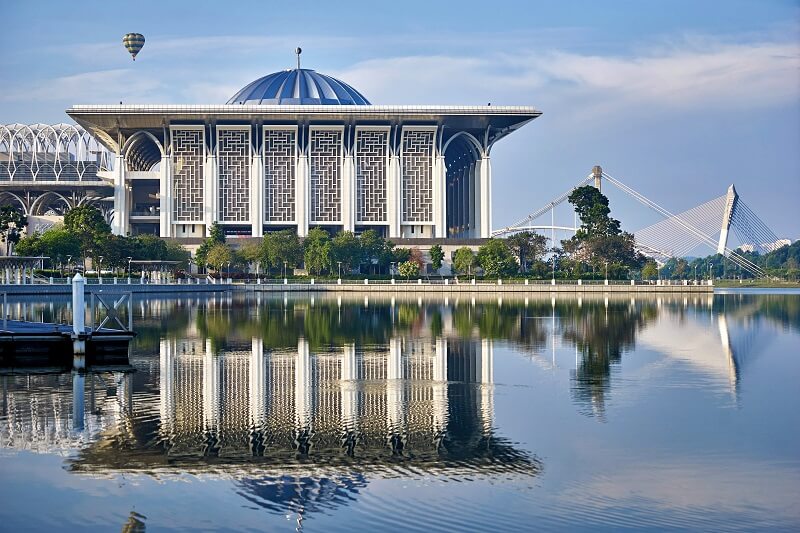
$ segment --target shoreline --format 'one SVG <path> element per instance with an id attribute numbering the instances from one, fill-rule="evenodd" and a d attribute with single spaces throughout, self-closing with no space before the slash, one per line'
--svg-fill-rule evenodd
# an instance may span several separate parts
<path id="1" fill-rule="evenodd" d="M 707 285 L 663 285 L 611 283 L 607 285 L 600 283 L 559 283 L 554 285 L 549 283 L 477 283 L 473 284 L 413 283 L 397 283 L 375 282 L 366 284 L 358 282 L 330 283 L 231 283 L 209 284 L 116 284 L 110 283 L 85 285 L 85 293 L 133 293 L 140 294 L 238 292 L 263 293 L 322 293 L 419 294 L 524 294 L 535 293 L 564 294 L 596 294 L 611 293 L 634 294 L 662 294 L 666 293 L 713 294 L 715 287 Z M 0 292 L 9 295 L 68 295 L 73 291 L 70 284 L 34 284 L 30 285 L 0 285 Z"/>

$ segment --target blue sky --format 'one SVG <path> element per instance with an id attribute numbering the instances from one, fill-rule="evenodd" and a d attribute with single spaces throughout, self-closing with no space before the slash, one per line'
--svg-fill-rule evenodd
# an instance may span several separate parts
<path id="1" fill-rule="evenodd" d="M 223 103 L 240 87 L 261 75 L 294 65 L 293 47 L 303 46 L 303 66 L 342 78 L 377 104 L 534 104 L 544 116 L 497 144 L 493 152 L 495 227 L 505 226 L 541 206 L 585 176 L 595 164 L 675 213 L 724 194 L 729 183 L 735 183 L 743 200 L 781 237 L 800 238 L 800 2 L 775 0 L 682 1 L 460 2 L 246 2 L 109 1 L 49 2 L 4 0 L 0 6 L 4 25 L 0 37 L 0 123 L 68 121 L 63 111 L 73 103 Z M 632 200 L 608 189 L 613 213 L 631 231 L 658 219 Z M 123 33 L 142 32 L 148 40 L 135 64 L 120 44 Z"/>

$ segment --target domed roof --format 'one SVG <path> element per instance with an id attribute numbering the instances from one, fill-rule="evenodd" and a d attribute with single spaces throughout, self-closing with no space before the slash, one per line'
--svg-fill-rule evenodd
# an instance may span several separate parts
<path id="1" fill-rule="evenodd" d="M 261 104 L 302 105 L 370 105 L 369 101 L 351 86 L 335 78 L 322 74 L 310 69 L 303 69 L 297 68 L 273 73 L 253 81 L 235 94 L 232 98 L 228 100 L 227 104 L 245 104 L 256 105 Z"/>

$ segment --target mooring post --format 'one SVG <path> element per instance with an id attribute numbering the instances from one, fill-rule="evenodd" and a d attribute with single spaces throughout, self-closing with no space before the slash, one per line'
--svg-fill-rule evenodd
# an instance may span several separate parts
<path id="1" fill-rule="evenodd" d="M 73 331 L 72 333 L 73 347 L 73 368 L 76 370 L 85 370 L 85 357 L 86 349 L 85 340 L 86 336 L 85 325 L 85 278 L 78 272 L 72 280 Z"/>

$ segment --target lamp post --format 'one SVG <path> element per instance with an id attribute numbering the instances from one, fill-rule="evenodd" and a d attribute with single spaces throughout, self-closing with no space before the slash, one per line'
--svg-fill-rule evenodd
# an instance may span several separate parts
<path id="1" fill-rule="evenodd" d="M 227 263 L 227 277 L 230 278 L 230 271 L 231 263 L 229 260 Z"/>
<path id="2" fill-rule="evenodd" d="M 342 262 L 341 261 L 337 261 L 338 267 L 338 278 L 341 279 L 341 266 Z"/>
<path id="3" fill-rule="evenodd" d="M 66 266 L 68 272 L 70 270 L 70 266 L 72 257 L 72 255 L 68 255 L 67 258 L 67 264 Z"/>
<path id="4" fill-rule="evenodd" d="M 127 259 L 128 259 L 128 270 L 127 277 L 130 278 L 132 274 L 132 264 L 131 266 L 132 261 L 132 257 L 129 256 Z"/>
<path id="5" fill-rule="evenodd" d="M 284 269 L 283 274 L 284 279 L 286 279 L 287 273 L 287 271 L 288 261 L 284 261 Z"/>
<path id="6" fill-rule="evenodd" d="M 103 256 L 98 256 L 99 261 L 98 262 L 98 267 L 97 271 L 98 277 L 98 283 L 102 284 L 102 266 Z"/>
<path id="7" fill-rule="evenodd" d="M 396 262 L 395 261 L 391 261 L 390 264 L 390 271 L 391 279 L 394 280 L 395 266 Z"/>

